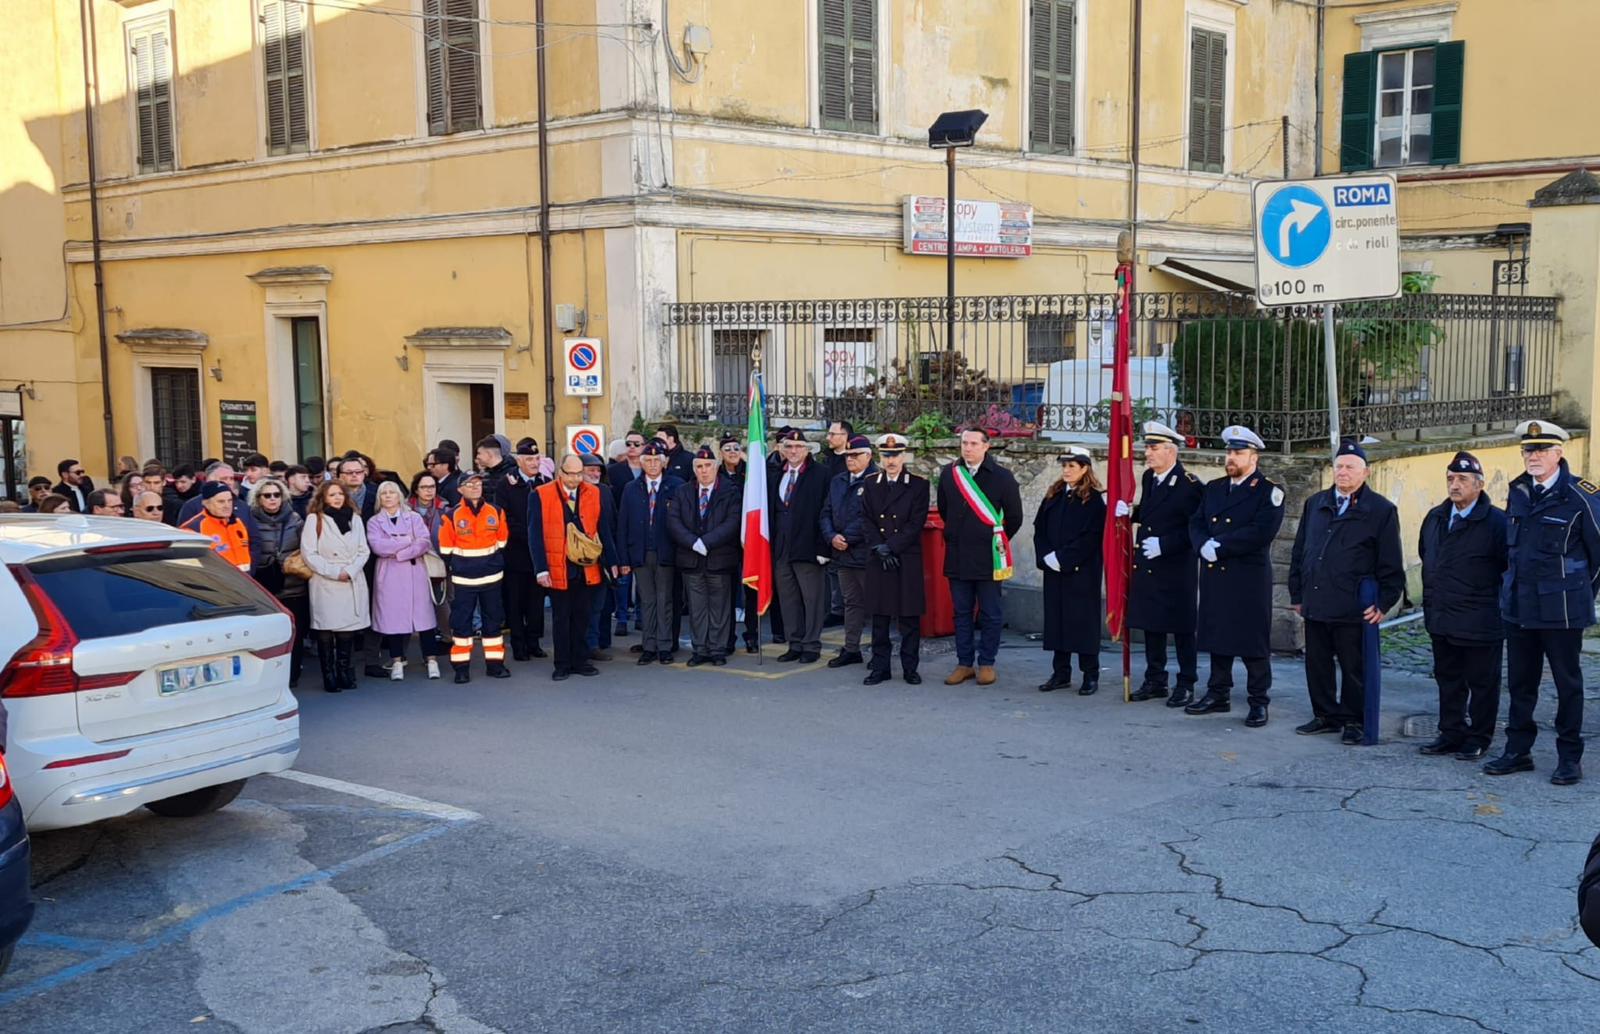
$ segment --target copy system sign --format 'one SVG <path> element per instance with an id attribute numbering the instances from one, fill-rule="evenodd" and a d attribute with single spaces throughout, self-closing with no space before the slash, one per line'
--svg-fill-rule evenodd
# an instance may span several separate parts
<path id="1" fill-rule="evenodd" d="M 1395 181 L 1391 176 L 1358 176 L 1296 181 L 1258 181 L 1253 188 L 1258 303 L 1266 307 L 1392 297 L 1400 294 L 1400 263 Z"/>
<path id="2" fill-rule="evenodd" d="M 603 378 L 600 340 L 593 338 L 569 338 L 564 340 L 565 368 L 565 395 L 570 396 L 599 396 L 603 394 Z"/>

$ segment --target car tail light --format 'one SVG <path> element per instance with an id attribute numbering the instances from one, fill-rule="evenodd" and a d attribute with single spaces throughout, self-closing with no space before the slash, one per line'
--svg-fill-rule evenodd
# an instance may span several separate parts
<path id="1" fill-rule="evenodd" d="M 50 600 L 24 566 L 13 565 L 11 569 L 35 616 L 39 630 L 36 636 L 17 651 L 0 676 L 0 697 L 15 698 L 72 693 L 82 689 L 106 688 L 126 684 L 138 676 L 139 672 L 120 672 L 79 677 L 73 668 L 73 651 L 80 640 L 56 605 Z"/>
<path id="2" fill-rule="evenodd" d="M 7 806 L 15 796 L 4 760 L 3 754 L 0 754 L 0 808 Z"/>
<path id="3" fill-rule="evenodd" d="M 45 765 L 44 769 L 60 769 L 85 764 L 97 763 L 103 761 L 119 759 L 128 756 L 131 752 L 131 748 L 122 750 L 72 758 L 58 759 Z"/>

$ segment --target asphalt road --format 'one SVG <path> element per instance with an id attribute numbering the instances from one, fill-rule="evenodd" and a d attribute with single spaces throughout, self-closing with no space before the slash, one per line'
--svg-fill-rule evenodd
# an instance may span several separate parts
<path id="1" fill-rule="evenodd" d="M 624 647 L 600 678 L 550 682 L 547 661 L 517 666 L 510 681 L 372 683 L 338 696 L 304 692 L 300 778 L 259 778 L 223 813 L 187 822 L 142 815 L 35 838 L 39 919 L 0 989 L 0 1032 L 227 1031 L 247 1032 L 480 1031 L 1577 1031 L 1591 1029 L 1600 957 L 1576 929 L 1573 889 L 1600 812 L 1589 786 L 1552 788 L 1550 734 L 1535 747 L 1541 772 L 1493 781 L 1466 763 L 1418 758 L 1400 720 L 1432 705 L 1428 683 L 1398 671 L 1389 679 L 1384 744 L 1360 749 L 1290 732 L 1308 711 L 1296 661 L 1279 662 L 1272 725 L 1245 730 L 1242 699 L 1229 717 L 1186 718 L 1157 704 L 1123 705 L 1115 678 L 1095 697 L 1033 691 L 1048 667 L 1036 646 L 1008 639 L 997 687 L 943 687 L 946 657 L 929 657 L 924 686 L 859 686 L 863 669 L 798 668 L 741 657 L 726 669 L 636 667 Z"/>

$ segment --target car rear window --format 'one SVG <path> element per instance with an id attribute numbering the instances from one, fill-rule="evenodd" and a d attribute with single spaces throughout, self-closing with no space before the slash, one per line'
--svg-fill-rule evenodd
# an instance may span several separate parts
<path id="1" fill-rule="evenodd" d="M 278 611 L 272 598 L 254 581 L 208 550 L 170 548 L 44 559 L 27 564 L 27 570 L 83 640 L 139 633 L 154 627 L 225 616 L 274 614 Z"/>

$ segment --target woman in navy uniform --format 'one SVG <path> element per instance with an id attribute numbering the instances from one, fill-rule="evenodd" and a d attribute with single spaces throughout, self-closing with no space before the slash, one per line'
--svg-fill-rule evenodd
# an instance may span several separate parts
<path id="1" fill-rule="evenodd" d="M 1037 687 L 1042 693 L 1071 686 L 1072 655 L 1077 653 L 1082 674 L 1079 695 L 1091 695 L 1098 689 L 1100 639 L 1104 612 L 1102 604 L 1102 547 L 1106 508 L 1102 488 L 1093 470 L 1090 451 L 1079 446 L 1068 446 L 1059 457 L 1063 477 L 1048 488 L 1033 522 L 1036 563 L 1043 573 L 1044 615 L 1043 648 L 1053 654 L 1052 677 Z"/>
<path id="2" fill-rule="evenodd" d="M 1177 455 L 1184 438 L 1166 425 L 1153 421 L 1144 424 L 1145 468 L 1138 505 L 1127 511 L 1127 503 L 1118 502 L 1118 516 L 1131 515 L 1137 527 L 1135 554 L 1129 592 L 1128 627 L 1143 631 L 1147 666 L 1141 686 L 1129 698 L 1134 701 L 1165 699 L 1170 708 L 1190 704 L 1197 679 L 1197 653 L 1195 643 L 1197 583 L 1196 557 L 1189 535 L 1189 521 L 1200 505 L 1203 488 L 1198 478 L 1185 470 Z M 1175 691 L 1168 697 L 1167 635 L 1172 635 L 1179 665 Z"/>
<path id="3" fill-rule="evenodd" d="M 920 541 L 929 512 L 930 482 L 906 470 L 908 442 L 902 435 L 887 433 L 876 439 L 884 469 L 868 477 L 862 489 L 865 540 L 868 553 L 864 574 L 864 608 L 871 617 L 871 657 L 864 685 L 876 685 L 890 678 L 891 620 L 898 623 L 901 640 L 900 653 L 903 680 L 910 685 L 919 684 L 920 621 L 925 609 L 925 588 Z"/>
<path id="4" fill-rule="evenodd" d="M 1190 540 L 1200 557 L 1197 648 L 1211 654 L 1207 691 L 1202 699 L 1184 708 L 1187 715 L 1230 712 L 1233 659 L 1242 658 L 1246 672 L 1249 710 L 1245 725 L 1252 727 L 1266 725 L 1271 682 L 1270 649 L 1273 579 L 1270 549 L 1283 520 L 1284 490 L 1258 471 L 1258 458 L 1264 442 L 1247 427 L 1230 426 L 1221 433 L 1226 448 L 1225 475 L 1206 484 L 1199 509 L 1190 520 Z"/>
<path id="5" fill-rule="evenodd" d="M 1571 785 L 1581 781 L 1583 677 L 1579 661 L 1583 630 L 1596 622 L 1595 593 L 1600 580 L 1600 528 L 1595 515 L 1600 506 L 1600 486 L 1571 474 L 1562 452 L 1569 433 L 1549 421 L 1527 421 L 1519 426 L 1525 472 L 1510 484 L 1507 507 L 1509 560 L 1501 595 L 1501 613 L 1506 622 L 1507 683 L 1509 704 L 1504 754 L 1482 767 L 1487 775 L 1505 775 L 1535 768 L 1530 752 L 1537 735 L 1534 713 L 1546 660 L 1557 695 L 1555 722 L 1558 763 L 1549 780 L 1556 785 Z"/>

